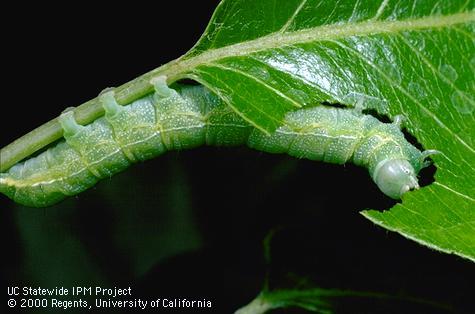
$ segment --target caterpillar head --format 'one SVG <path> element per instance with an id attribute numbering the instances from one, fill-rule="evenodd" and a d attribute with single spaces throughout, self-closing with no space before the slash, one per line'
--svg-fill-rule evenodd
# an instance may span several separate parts
<path id="1" fill-rule="evenodd" d="M 373 179 L 383 193 L 394 199 L 400 199 L 403 194 L 410 190 L 418 189 L 419 187 L 415 171 L 412 165 L 406 159 L 387 159 L 380 162 L 376 167 L 373 174 Z"/>

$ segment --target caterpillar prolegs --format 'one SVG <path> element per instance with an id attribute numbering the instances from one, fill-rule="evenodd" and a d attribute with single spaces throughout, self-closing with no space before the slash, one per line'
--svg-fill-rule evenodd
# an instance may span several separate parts
<path id="1" fill-rule="evenodd" d="M 202 145 L 233 146 L 246 144 L 251 148 L 272 153 L 287 153 L 292 156 L 341 164 L 348 162 L 367 167 L 374 181 L 387 196 L 398 199 L 407 191 L 418 188 L 417 173 L 426 165 L 424 160 L 432 151 L 421 152 L 407 141 L 400 129 L 400 118 L 393 123 L 383 123 L 370 115 L 363 114 L 361 110 L 337 108 L 324 106 L 302 109 L 288 113 L 282 126 L 269 135 L 253 127 L 237 114 L 218 97 L 202 86 L 179 86 L 175 89 L 169 88 L 164 77 L 157 77 L 151 81 L 155 89 L 154 93 L 125 106 L 118 105 L 111 90 L 103 93 L 98 97 L 105 110 L 105 115 L 86 126 L 77 125 L 72 111 L 62 113 L 59 119 L 64 132 L 64 140 L 35 157 L 13 166 L 8 172 L 0 174 L 0 191 L 15 201 L 28 206 L 39 207 L 49 206 L 69 196 L 77 194 L 91 187 L 98 181 L 126 169 L 129 165 L 155 157 L 168 151 L 188 149 Z"/>

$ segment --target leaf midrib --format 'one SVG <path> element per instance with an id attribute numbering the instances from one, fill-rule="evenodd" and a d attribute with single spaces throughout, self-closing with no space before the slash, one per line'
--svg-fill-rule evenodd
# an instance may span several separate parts
<path id="1" fill-rule="evenodd" d="M 421 18 L 392 21 L 370 20 L 356 23 L 334 24 L 320 26 L 292 32 L 288 32 L 282 33 L 278 31 L 259 38 L 206 51 L 198 55 L 188 57 L 188 54 L 179 59 L 166 71 L 170 78 L 179 78 L 199 66 L 230 57 L 235 57 L 248 55 L 257 52 L 274 48 L 278 48 L 300 44 L 329 40 L 334 40 L 356 36 L 361 36 L 378 34 L 383 33 L 398 33 L 406 31 L 448 27 L 454 25 L 475 22 L 475 12 L 471 11 L 442 16 L 429 16 Z"/>

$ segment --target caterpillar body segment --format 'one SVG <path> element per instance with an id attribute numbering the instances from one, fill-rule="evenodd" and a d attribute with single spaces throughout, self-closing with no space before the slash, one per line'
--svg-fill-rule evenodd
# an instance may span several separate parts
<path id="1" fill-rule="evenodd" d="M 99 181 L 125 169 L 132 164 L 159 156 L 169 150 L 182 150 L 204 145 L 226 146 L 247 145 L 255 149 L 272 153 L 287 153 L 292 156 L 341 164 L 351 162 L 367 168 L 374 181 L 386 195 L 398 199 L 407 191 L 418 188 L 417 174 L 426 164 L 424 159 L 434 151 L 421 152 L 405 140 L 400 128 L 402 118 L 395 118 L 394 123 L 383 123 L 372 116 L 364 114 L 359 110 L 320 106 L 296 110 L 287 114 L 281 127 L 269 135 L 251 126 L 213 93 L 201 86 L 179 86 L 175 89 L 168 88 L 164 76 L 151 80 L 156 91 L 123 107 L 116 103 L 113 91 L 107 91 L 98 96 L 106 114 L 89 125 L 83 126 L 77 124 L 71 111 L 63 113 L 59 119 L 64 131 L 64 139 L 55 146 L 30 159 L 16 165 L 0 175 L 0 191 L 19 203 L 35 207 L 49 206 L 68 196 L 77 194 L 91 187 Z"/>

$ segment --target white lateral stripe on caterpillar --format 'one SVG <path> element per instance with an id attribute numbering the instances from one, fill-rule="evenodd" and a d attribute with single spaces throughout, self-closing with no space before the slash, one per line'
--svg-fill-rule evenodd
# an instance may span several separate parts
<path id="1" fill-rule="evenodd" d="M 69 177 L 76 176 L 85 171 L 90 171 L 89 167 L 85 165 L 85 167 L 78 171 L 67 176 L 61 177 L 47 181 L 38 181 L 34 183 L 25 182 L 25 180 L 16 180 L 12 178 L 0 178 L 0 184 L 4 184 L 18 188 L 29 186 L 34 187 L 40 185 L 46 185 L 54 183 L 58 181 L 62 181 L 68 179 Z M 116 150 L 110 154 L 88 165 L 93 166 L 98 164 L 120 152 L 120 150 Z M 145 139 L 128 144 L 126 146 L 132 146 L 143 142 L 149 140 L 154 137 L 160 136 L 160 132 L 157 131 L 157 133 Z M 161 132 L 171 132 L 181 130 L 188 130 L 199 127 L 182 127 L 178 128 L 173 128 L 164 130 Z M 221 125 L 213 124 L 213 126 L 239 127 L 243 127 L 245 126 L 230 125 L 232 124 Z"/>

